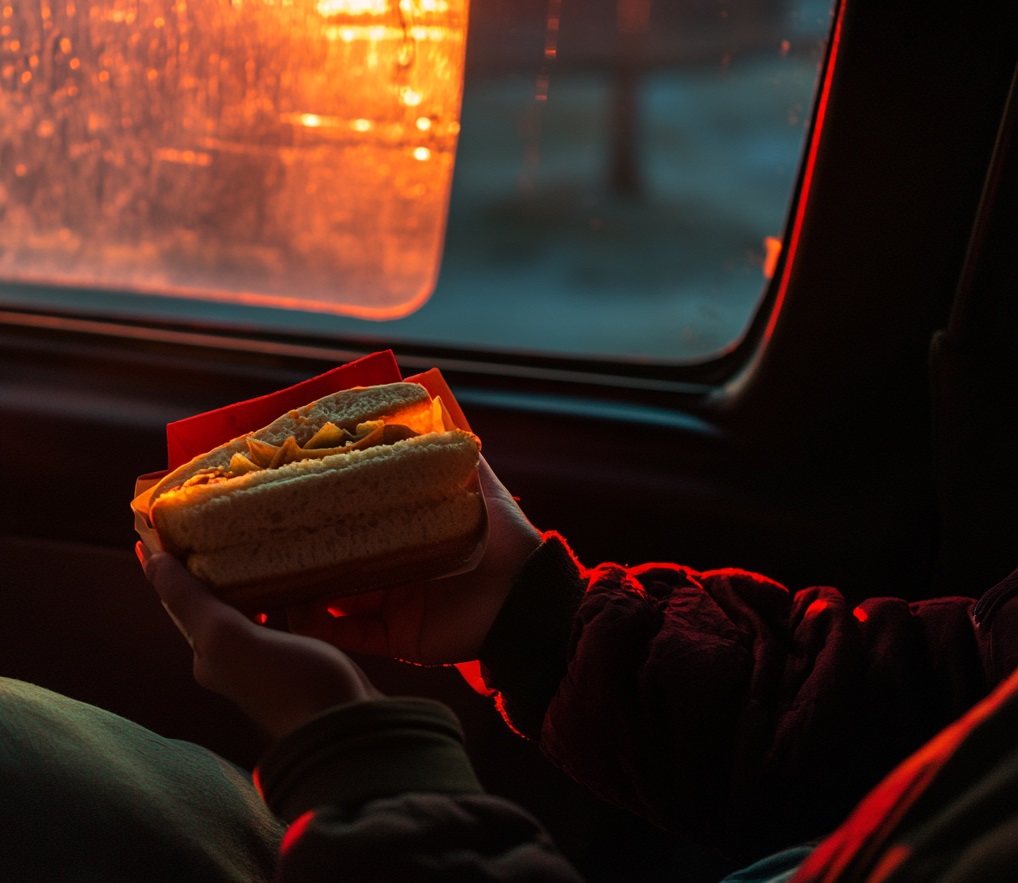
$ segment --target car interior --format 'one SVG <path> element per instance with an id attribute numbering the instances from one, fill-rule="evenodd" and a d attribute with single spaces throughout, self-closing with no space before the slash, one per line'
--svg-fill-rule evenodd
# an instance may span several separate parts
<path id="1" fill-rule="evenodd" d="M 236 709 L 192 681 L 190 654 L 138 567 L 130 502 L 136 477 L 165 468 L 167 423 L 280 389 L 372 352 L 392 349 L 404 375 L 439 367 L 483 445 L 483 455 L 538 528 L 562 532 L 584 563 L 672 560 L 700 570 L 734 566 L 765 574 L 792 589 L 831 584 L 857 601 L 872 596 L 979 595 L 1018 565 L 1018 471 L 1012 439 L 1018 408 L 1015 232 L 1018 228 L 1015 81 L 1018 39 L 1015 5 L 1007 0 L 962 4 L 836 0 L 825 12 L 796 152 L 771 265 L 755 276 L 753 305 L 737 336 L 708 353 L 683 357 L 677 328 L 672 352 L 608 351 L 434 335 L 382 319 L 333 326 L 301 306 L 304 325 L 271 320 L 287 310 L 250 310 L 216 300 L 212 311 L 187 313 L 191 300 L 141 292 L 0 270 L 0 455 L 5 465 L 0 523 L 0 672 L 106 708 L 171 737 L 194 740 L 249 768 L 265 748 L 263 736 Z M 544 822 L 568 857 L 591 879 L 716 879 L 720 859 L 599 801 L 545 763 L 452 668 L 422 668 L 367 657 L 359 661 L 384 692 L 439 697 L 460 715 L 477 772 L 489 790 L 518 800 Z M 471 133 L 471 76 L 503 70 L 516 46 L 547 48 L 552 19 L 564 55 L 585 7 L 583 0 L 555 0 L 471 10 L 459 163 L 480 136 Z M 540 312 L 525 319 L 552 339 L 574 325 L 616 322 L 567 299 L 565 318 Z M 637 261 L 611 279 L 627 309 L 653 325 L 655 304 L 626 284 L 642 275 Z M 511 286 L 470 277 L 472 314 L 483 325 L 488 295 L 512 312 Z M 678 4 L 685 17 L 724 30 L 721 6 L 736 15 L 750 4 L 691 2 Z M 587 3 L 615 27 L 616 15 L 666 15 L 656 3 Z M 1 173 L 0 224 L 18 225 L 16 179 Z M 515 204 L 525 224 L 569 225 L 566 214 L 538 217 Z M 499 239 L 506 275 L 525 240 Z M 463 248 L 453 237 L 472 232 L 452 212 L 446 249 Z M 0 167 L 12 162 L 18 144 L 6 134 L 0 144 Z M 0 93 L 0 116 L 14 112 L 8 85 Z M 497 24 L 509 13 L 522 18 L 516 29 Z M 7 62 L 13 57 L 9 34 L 0 38 Z M 770 3 L 776 17 L 796 4 Z M 443 297 L 444 265 L 432 301 Z M 780 28 L 761 40 L 780 46 Z M 539 52 L 537 68 L 559 60 Z M 681 138 L 670 146 L 681 164 Z"/>

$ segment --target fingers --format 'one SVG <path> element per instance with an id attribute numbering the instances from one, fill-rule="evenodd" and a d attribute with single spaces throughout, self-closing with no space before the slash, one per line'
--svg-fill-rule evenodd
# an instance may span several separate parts
<path id="1" fill-rule="evenodd" d="M 489 523 L 489 539 L 493 538 L 496 543 L 501 543 L 507 539 L 520 538 L 530 541 L 532 546 L 535 538 L 539 537 L 539 532 L 529 520 L 518 502 L 492 470 L 482 457 L 478 466 L 478 474 L 486 505 Z"/>
<path id="2" fill-rule="evenodd" d="M 210 666 L 206 646 L 209 634 L 218 631 L 217 623 L 229 624 L 231 617 L 229 610 L 211 595 L 203 584 L 195 578 L 174 557 L 162 552 L 146 553 L 139 544 L 136 548 L 146 576 L 155 589 L 168 616 L 188 642 L 194 654 L 193 672 L 197 682 L 208 688 L 222 692 L 217 681 L 214 666 Z"/>
<path id="3" fill-rule="evenodd" d="M 177 560 L 163 552 L 140 555 L 146 574 L 174 622 L 193 646 L 193 674 L 200 685 L 226 696 L 273 737 L 283 736 L 325 709 L 346 702 L 376 698 L 381 695 L 363 672 L 335 646 L 255 624 L 239 611 L 221 601 Z"/>
<path id="4" fill-rule="evenodd" d="M 166 553 L 156 552 L 146 557 L 144 564 L 145 572 L 160 598 L 169 617 L 188 642 L 194 654 L 193 674 L 201 685 L 234 698 L 238 684 L 248 677 L 248 672 L 236 670 L 239 666 L 250 666 L 250 657 L 260 652 L 264 629 L 256 625 L 240 612 L 217 599 L 202 582 L 189 573 L 179 561 Z"/>
<path id="5" fill-rule="evenodd" d="M 211 624 L 220 627 L 227 624 L 244 628 L 251 625 L 244 615 L 217 599 L 202 582 L 189 573 L 179 561 L 166 553 L 158 552 L 149 556 L 144 565 L 145 573 L 177 626 L 195 647 L 195 641 L 208 631 Z"/>
<path id="6" fill-rule="evenodd" d="M 517 507 L 516 501 L 482 456 L 479 460 L 477 469 L 479 481 L 485 498 L 488 503 L 494 500 L 510 504 L 513 508 Z"/>

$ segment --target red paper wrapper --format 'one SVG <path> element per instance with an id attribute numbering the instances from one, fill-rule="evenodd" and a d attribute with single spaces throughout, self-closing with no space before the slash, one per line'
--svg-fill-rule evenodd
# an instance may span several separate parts
<path id="1" fill-rule="evenodd" d="M 344 389 L 405 381 L 421 383 L 434 398 L 441 398 L 449 425 L 470 431 L 467 420 L 438 369 L 403 378 L 391 350 L 369 355 L 287 388 L 262 396 L 189 417 L 167 425 L 167 470 L 139 476 L 131 505 L 135 515 L 135 528 L 141 540 L 152 551 L 160 550 L 162 546 L 149 518 L 148 507 L 151 489 L 170 471 L 222 444 L 266 426 L 285 412 Z M 474 568 L 483 553 L 485 536 L 468 560 L 454 571 L 458 573 Z M 328 582 L 320 586 L 322 597 L 328 598 Z M 360 590 L 368 591 L 376 587 L 366 586 Z"/>

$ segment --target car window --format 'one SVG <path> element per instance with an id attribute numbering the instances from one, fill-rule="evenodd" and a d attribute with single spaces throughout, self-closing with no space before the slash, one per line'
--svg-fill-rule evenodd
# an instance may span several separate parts
<path id="1" fill-rule="evenodd" d="M 830 0 L 582 0 L 492 0 L 467 7 L 465 0 L 129 0 L 80 0 L 0 6 L 0 301 L 16 305 L 240 326 L 268 331 L 566 356 L 687 362 L 712 358 L 737 341 L 755 311 L 780 246 L 830 19 Z M 465 68 L 458 24 L 470 19 Z M 370 85 L 379 68 L 387 70 L 386 85 Z M 379 204 L 373 191 L 397 197 Z"/>

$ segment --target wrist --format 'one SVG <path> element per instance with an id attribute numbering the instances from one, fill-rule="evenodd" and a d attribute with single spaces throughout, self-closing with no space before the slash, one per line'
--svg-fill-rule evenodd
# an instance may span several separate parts
<path id="1" fill-rule="evenodd" d="M 481 649 L 480 659 L 487 686 L 499 694 L 499 707 L 511 727 L 525 736 L 537 740 L 545 712 L 566 671 L 573 621 L 582 601 L 586 586 L 582 569 L 571 550 L 559 534 L 551 532 L 544 535 L 538 548 L 529 555 L 512 580 L 511 587 Z"/>
<path id="2" fill-rule="evenodd" d="M 329 806 L 351 816 L 371 800 L 414 792 L 473 794 L 483 793 L 465 752 L 460 722 L 448 708 L 434 701 L 410 696 L 348 703 L 324 712 L 279 742 L 259 764 L 255 780 L 269 808 L 287 822 L 318 806 Z"/>

